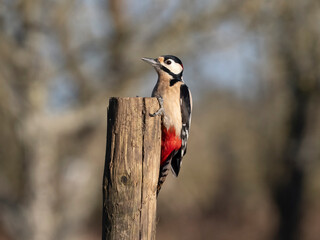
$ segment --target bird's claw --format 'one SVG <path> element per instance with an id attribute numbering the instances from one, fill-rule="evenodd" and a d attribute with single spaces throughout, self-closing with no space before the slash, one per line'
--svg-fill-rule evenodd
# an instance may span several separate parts
<path id="1" fill-rule="evenodd" d="M 163 99 L 160 95 L 160 97 L 157 97 L 158 102 L 160 106 L 160 108 L 154 113 L 153 114 L 149 113 L 150 116 L 153 117 L 160 115 L 164 115 L 165 111 L 164 113 L 163 100 Z"/>

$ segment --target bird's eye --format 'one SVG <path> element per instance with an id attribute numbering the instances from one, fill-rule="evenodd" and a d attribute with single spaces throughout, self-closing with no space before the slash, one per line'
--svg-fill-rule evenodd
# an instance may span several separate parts
<path id="1" fill-rule="evenodd" d="M 165 63 L 168 65 L 170 65 L 172 63 L 171 60 L 167 60 Z"/>

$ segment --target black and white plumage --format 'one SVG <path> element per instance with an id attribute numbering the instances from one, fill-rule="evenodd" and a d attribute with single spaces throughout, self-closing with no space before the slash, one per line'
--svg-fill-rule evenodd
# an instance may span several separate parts
<path id="1" fill-rule="evenodd" d="M 189 89 L 183 80 L 183 65 L 180 59 L 172 55 L 165 55 L 154 59 L 148 58 L 141 59 L 151 64 L 155 69 L 158 74 L 158 79 L 152 93 L 152 97 L 157 97 L 161 108 L 153 115 L 157 115 L 161 114 L 162 118 L 162 143 L 161 150 L 160 171 L 158 185 L 158 192 L 159 192 L 171 166 L 172 171 L 176 177 L 179 175 L 183 156 L 186 154 L 187 148 L 187 142 L 189 137 L 189 133 L 191 121 L 192 103 L 192 97 Z"/>
<path id="2" fill-rule="evenodd" d="M 191 95 L 190 91 L 187 86 L 188 85 L 182 84 L 180 87 L 180 99 L 181 113 L 182 119 L 181 140 L 182 140 L 181 147 L 176 155 L 174 155 L 171 164 L 173 171 L 174 172 L 177 177 L 178 175 L 180 170 L 182 158 L 186 154 L 187 150 L 187 142 L 189 137 L 189 133 L 191 121 Z"/>

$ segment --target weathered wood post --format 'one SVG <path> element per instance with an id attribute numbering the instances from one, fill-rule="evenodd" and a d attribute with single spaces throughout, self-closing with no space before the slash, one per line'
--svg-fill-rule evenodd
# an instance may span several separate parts
<path id="1" fill-rule="evenodd" d="M 156 219 L 156 189 L 159 172 L 159 166 L 161 143 L 161 134 L 160 117 L 150 117 L 148 113 L 153 113 L 160 107 L 156 98 L 138 98 L 111 98 L 109 102 L 106 152 L 105 165 L 103 180 L 103 215 L 102 240 L 134 240 L 139 239 L 148 240 L 155 239 Z"/>

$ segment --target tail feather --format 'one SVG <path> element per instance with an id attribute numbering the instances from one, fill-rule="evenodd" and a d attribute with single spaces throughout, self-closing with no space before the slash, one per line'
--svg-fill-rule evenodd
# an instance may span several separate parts
<path id="1" fill-rule="evenodd" d="M 183 155 L 182 157 L 181 147 L 178 152 L 173 157 L 171 161 L 171 165 L 173 174 L 174 174 L 177 178 L 179 174 L 182 161 L 182 159 Z"/>
<path id="2" fill-rule="evenodd" d="M 161 189 L 163 183 L 164 183 L 167 176 L 169 172 L 170 167 L 170 163 L 171 159 L 168 160 L 161 166 L 160 167 L 158 183 L 157 188 L 157 195 L 158 195 Z"/>
<path id="3" fill-rule="evenodd" d="M 170 170 L 171 166 L 171 162 L 172 158 L 176 153 L 176 151 L 173 151 L 168 157 L 166 161 L 161 164 L 159 172 L 159 176 L 157 188 L 157 197 L 161 189 L 163 183 L 164 183 L 167 176 Z"/>

